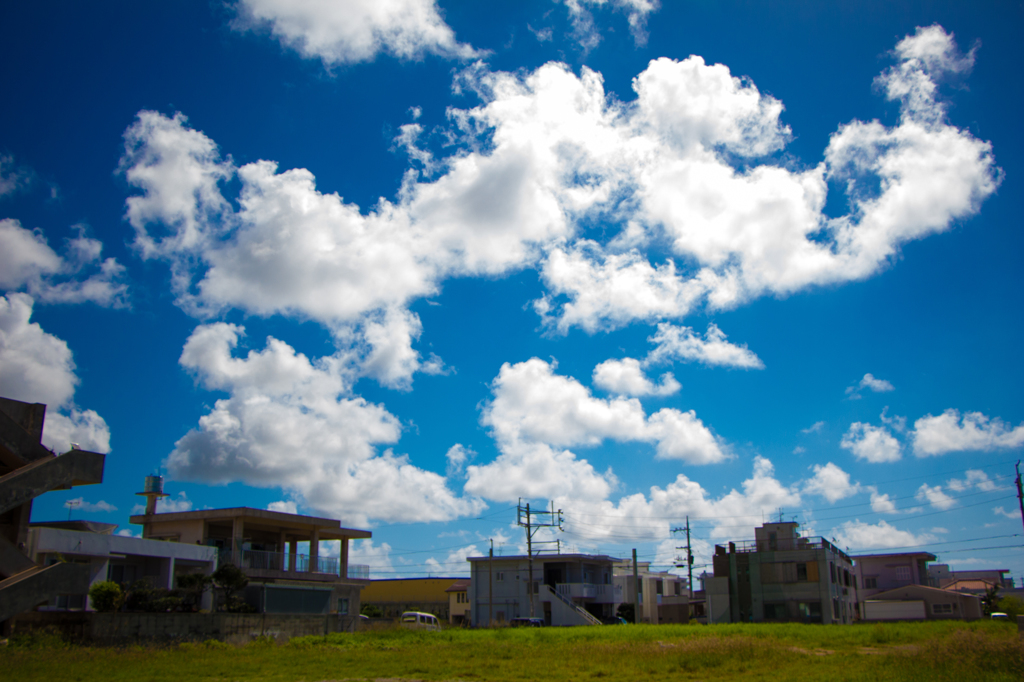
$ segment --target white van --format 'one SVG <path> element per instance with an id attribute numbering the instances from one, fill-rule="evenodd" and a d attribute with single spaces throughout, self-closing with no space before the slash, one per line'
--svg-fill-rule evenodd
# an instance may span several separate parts
<path id="1" fill-rule="evenodd" d="M 435 630 L 438 631 L 442 629 L 439 621 L 435 615 L 428 613 L 409 611 L 403 613 L 401 617 L 400 626 L 409 629 Z"/>

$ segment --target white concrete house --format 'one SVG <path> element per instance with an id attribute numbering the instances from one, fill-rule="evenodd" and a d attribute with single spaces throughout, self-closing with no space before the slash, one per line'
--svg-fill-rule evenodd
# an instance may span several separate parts
<path id="1" fill-rule="evenodd" d="M 200 572 L 209 575 L 217 568 L 218 549 L 214 547 L 140 538 L 112 534 L 117 525 L 82 521 L 30 523 L 27 549 L 30 558 L 42 566 L 63 562 L 86 564 L 90 570 L 90 585 L 107 580 L 128 584 L 145 579 L 154 587 L 171 589 L 175 587 L 175 576 L 184 573 Z M 43 609 L 51 610 L 91 608 L 87 594 L 57 594 Z M 202 608 L 212 608 L 212 595 L 207 591 Z"/>

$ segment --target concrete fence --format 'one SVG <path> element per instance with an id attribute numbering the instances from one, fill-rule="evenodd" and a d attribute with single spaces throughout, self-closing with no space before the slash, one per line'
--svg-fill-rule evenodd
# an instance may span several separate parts
<path id="1" fill-rule="evenodd" d="M 357 626 L 357 617 L 340 615 L 197 613 L 106 613 L 84 612 L 28 612 L 14 618 L 12 634 L 37 629 L 55 630 L 70 640 L 86 643 L 112 645 L 142 642 L 165 642 L 218 640 L 231 644 L 243 644 L 259 637 L 272 637 L 281 644 L 293 637 L 313 635 L 320 636 L 335 632 L 352 632 Z"/>

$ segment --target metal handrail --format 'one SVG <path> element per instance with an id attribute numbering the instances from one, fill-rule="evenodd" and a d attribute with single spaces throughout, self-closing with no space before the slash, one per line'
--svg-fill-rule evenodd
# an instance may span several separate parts
<path id="1" fill-rule="evenodd" d="M 552 589 L 550 585 L 545 585 L 549 592 L 557 597 L 561 601 L 593 625 L 602 625 L 602 622 L 592 614 L 567 598 L 556 589 Z"/>
<path id="2" fill-rule="evenodd" d="M 230 562 L 242 569 L 292 571 L 291 565 L 294 557 L 295 568 L 294 573 L 317 573 L 331 575 L 341 575 L 340 559 L 333 557 L 315 557 L 311 559 L 308 555 L 245 549 L 234 552 L 229 548 L 220 550 L 220 563 Z"/>

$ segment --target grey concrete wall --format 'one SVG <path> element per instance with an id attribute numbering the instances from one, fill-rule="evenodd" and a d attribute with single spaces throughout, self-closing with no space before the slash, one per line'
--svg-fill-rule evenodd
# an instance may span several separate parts
<path id="1" fill-rule="evenodd" d="M 354 632 L 358 616 L 262 614 L 200 613 L 191 614 L 177 613 L 61 613 L 31 612 L 17 616 L 13 621 L 13 633 L 26 630 L 51 627 L 62 632 L 70 639 L 99 644 L 118 644 L 134 642 L 159 642 L 219 640 L 232 644 L 243 644 L 261 636 L 272 636 L 279 642 L 284 642 L 293 637 L 312 635 L 319 636 L 335 632 Z"/>

